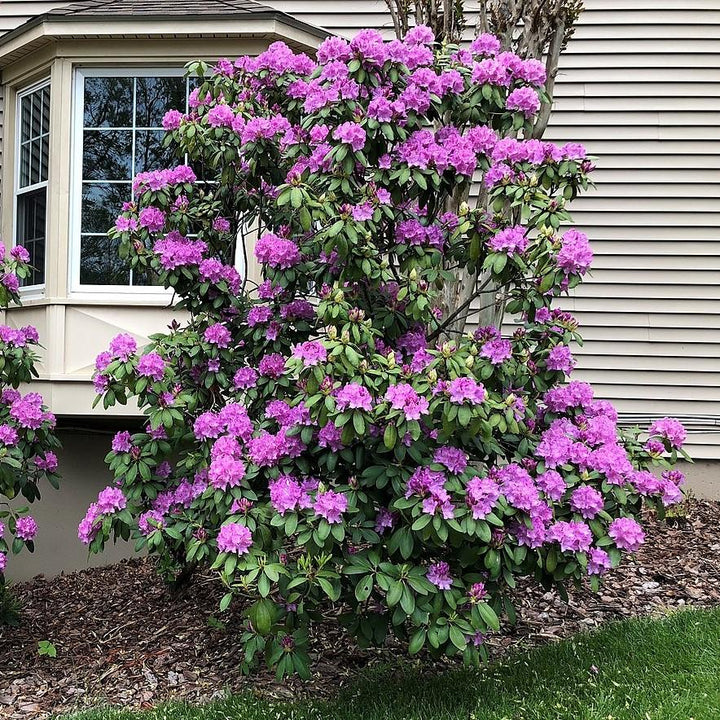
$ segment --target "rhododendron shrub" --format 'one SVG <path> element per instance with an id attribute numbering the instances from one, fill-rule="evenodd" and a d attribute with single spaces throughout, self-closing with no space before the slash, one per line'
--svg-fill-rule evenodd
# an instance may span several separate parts
<path id="1" fill-rule="evenodd" d="M 24 394 L 17 390 L 19 385 L 31 382 L 37 375 L 35 364 L 37 357 L 35 350 L 39 339 L 37 330 L 31 326 L 16 328 L 0 324 L 0 593 L 10 552 L 18 553 L 24 548 L 34 551 L 34 540 L 38 529 L 36 521 L 28 513 L 29 508 L 24 502 L 32 503 L 40 498 L 40 488 L 44 480 L 58 488 L 57 458 L 54 452 L 60 444 L 54 434 L 55 418 L 44 405 L 42 396 L 34 392 Z M 0 243 L 0 308 L 6 308 L 12 303 L 20 303 L 19 290 L 21 280 L 30 275 L 29 256 L 25 248 L 16 245 L 8 254 Z"/>
<path id="2" fill-rule="evenodd" d="M 186 115 L 173 111 L 165 115 L 166 141 L 186 164 L 140 175 L 134 181 L 136 202 L 126 205 L 112 232 L 131 267 L 153 274 L 178 293 L 176 306 L 188 313 L 141 349 L 130 336 L 119 335 L 97 359 L 96 387 L 106 407 L 135 397 L 148 421 L 142 433 L 118 432 L 107 459 L 118 482 L 102 492 L 79 526 L 80 539 L 99 552 L 112 535 L 135 538 L 138 547 L 160 555 L 163 568 L 185 575 L 198 565 L 212 569 L 228 589 L 221 608 L 235 600 L 249 618 L 241 642 L 247 669 L 263 655 L 280 673 L 308 673 L 308 628 L 332 602 L 339 605 L 345 625 L 361 645 L 381 644 L 391 634 L 416 651 L 462 656 L 470 663 L 484 657 L 483 638 L 513 612 L 507 596 L 519 575 L 532 575 L 547 586 L 598 578 L 643 542 L 638 517 L 643 501 L 658 508 L 679 498 L 682 475 L 670 468 L 684 441 L 683 427 L 670 418 L 656 422 L 648 436 L 619 430 L 616 411 L 583 382 L 567 382 L 575 364 L 570 345 L 579 339 L 576 320 L 556 304 L 588 271 L 593 256 L 585 234 L 568 226 L 566 202 L 587 186 L 591 165 L 582 147 L 521 139 L 537 109 L 543 65 L 500 51 L 497 39 L 483 35 L 467 49 L 436 45 L 427 28 L 416 28 L 402 41 L 384 43 L 376 32 L 362 32 L 351 42 L 332 37 L 320 46 L 316 61 L 276 43 L 258 57 L 190 67 L 201 78 Z M 509 338 L 490 326 L 462 336 L 448 335 L 436 302 L 453 266 L 487 270 L 506 293 L 519 326 Z M 448 199 L 474 181 L 484 183 L 494 212 L 447 209 Z M 262 277 L 240 277 L 233 260 L 240 251 L 256 254 Z"/>

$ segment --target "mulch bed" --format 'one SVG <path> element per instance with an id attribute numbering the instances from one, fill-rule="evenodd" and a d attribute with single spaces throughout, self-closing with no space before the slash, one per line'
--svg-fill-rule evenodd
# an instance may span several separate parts
<path id="1" fill-rule="evenodd" d="M 223 591 L 211 579 L 197 579 L 181 598 L 171 599 L 149 560 L 131 560 L 106 568 L 87 570 L 51 579 L 38 578 L 14 589 L 23 606 L 21 627 L 0 629 L 0 717 L 27 720 L 103 702 L 144 709 L 171 697 L 203 702 L 228 690 L 249 689 L 275 697 L 322 696 L 347 685 L 363 667 L 392 659 L 392 649 L 358 650 L 331 619 L 315 639 L 324 650 L 309 684 L 294 680 L 277 683 L 271 673 L 263 671 L 251 678 L 241 676 L 237 668 L 237 633 L 242 620 L 238 615 L 218 624 L 218 603 Z M 487 639 L 495 658 L 511 649 L 556 640 L 619 618 L 660 614 L 686 606 L 705 607 L 720 605 L 720 503 L 688 499 L 676 517 L 663 522 L 647 519 L 648 541 L 636 555 L 607 576 L 599 594 L 583 589 L 573 591 L 567 605 L 553 592 L 545 592 L 529 584 L 518 590 L 516 604 L 521 621 L 504 634 Z M 56 659 L 38 655 L 38 641 L 49 640 L 58 648 Z"/>

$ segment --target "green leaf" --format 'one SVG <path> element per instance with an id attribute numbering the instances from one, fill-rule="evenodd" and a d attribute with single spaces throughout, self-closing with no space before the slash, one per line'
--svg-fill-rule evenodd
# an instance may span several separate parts
<path id="1" fill-rule="evenodd" d="M 373 588 L 373 575 L 367 575 L 359 581 L 355 588 L 355 597 L 359 602 L 363 602 L 367 600 L 371 593 Z"/>
<path id="2" fill-rule="evenodd" d="M 425 629 L 421 628 L 414 633 L 410 640 L 408 647 L 408 651 L 410 655 L 417 654 L 421 650 L 424 645 L 426 640 L 427 634 Z"/>
<path id="3" fill-rule="evenodd" d="M 477 606 L 480 614 L 482 618 L 489 627 L 494 630 L 499 630 L 500 626 L 500 622 L 498 617 L 494 610 L 486 603 L 479 603 Z"/>
<path id="4" fill-rule="evenodd" d="M 458 650 L 463 651 L 467 644 L 467 642 L 464 635 L 456 626 L 452 625 L 449 630 L 449 638 L 452 643 Z"/>
<path id="5" fill-rule="evenodd" d="M 394 448 L 397 441 L 397 431 L 395 426 L 391 424 L 386 426 L 384 434 L 383 440 L 385 447 L 391 450 Z"/>

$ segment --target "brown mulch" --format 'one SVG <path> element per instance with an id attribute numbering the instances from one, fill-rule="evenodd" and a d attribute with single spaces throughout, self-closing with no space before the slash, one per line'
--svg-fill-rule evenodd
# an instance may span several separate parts
<path id="1" fill-rule="evenodd" d="M 278 684 L 271 673 L 263 671 L 249 679 L 239 674 L 236 635 L 243 619 L 219 614 L 218 605 L 222 592 L 212 580 L 197 579 L 184 595 L 172 600 L 149 560 L 132 560 L 105 568 L 87 570 L 47 580 L 41 577 L 14 589 L 23 606 L 21 627 L 0 629 L 0 717 L 27 720 L 103 702 L 144 709 L 171 697 L 203 702 L 228 690 L 250 689 L 275 697 L 297 697 L 311 692 L 316 697 L 348 684 L 362 667 L 390 660 L 390 649 L 369 651 L 356 649 L 332 619 L 317 634 L 316 643 L 324 649 L 309 683 L 291 680 Z M 659 614 L 686 606 L 704 607 L 720 605 L 720 503 L 688 499 L 676 517 L 663 521 L 647 519 L 648 540 L 637 554 L 607 576 L 598 595 L 584 589 L 573 591 L 567 605 L 553 592 L 544 592 L 529 584 L 517 591 L 518 626 L 488 640 L 494 657 L 517 646 L 525 647 L 565 637 L 616 618 Z M 58 648 L 56 659 L 38 655 L 38 641 L 49 640 Z"/>

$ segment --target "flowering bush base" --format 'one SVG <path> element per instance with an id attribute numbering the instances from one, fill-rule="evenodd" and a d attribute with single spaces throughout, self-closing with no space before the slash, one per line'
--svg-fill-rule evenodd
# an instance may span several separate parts
<path id="1" fill-rule="evenodd" d="M 140 351 L 131 337 L 120 335 L 97 360 L 96 388 L 106 407 L 135 397 L 148 420 L 144 432 L 117 434 L 107 459 L 117 483 L 102 492 L 79 526 L 80 538 L 98 553 L 113 533 L 159 555 L 170 574 L 202 565 L 215 570 L 227 589 L 221 608 L 242 597 L 249 621 L 240 641 L 246 670 L 263 657 L 280 674 L 309 675 L 307 629 L 323 605 L 341 602 L 347 628 L 362 645 L 380 644 L 391 633 L 413 652 L 460 655 L 471 664 L 485 657 L 483 638 L 513 612 L 505 596 L 521 574 L 558 587 L 590 577 L 592 584 L 644 540 L 637 518 L 643 502 L 657 508 L 680 499 L 681 473 L 671 469 L 684 441 L 684 428 L 671 418 L 655 422 L 647 435 L 618 429 L 616 411 L 583 382 L 567 382 L 575 364 L 570 346 L 579 339 L 577 321 L 554 303 L 581 281 L 593 258 L 586 235 L 570 227 L 566 203 L 587 187 L 592 164 L 582 147 L 519 139 L 528 131 L 545 81 L 543 64 L 501 52 L 498 39 L 484 34 L 467 49 L 436 45 L 429 30 L 420 27 L 390 44 L 366 30 L 350 42 L 332 37 L 320 46 L 316 62 L 278 43 L 257 57 L 189 67 L 202 81 L 190 97 L 190 113 L 167 113 L 165 142 L 190 164 L 139 175 L 134 182 L 137 201 L 126 205 L 112 232 L 131 267 L 154 273 L 181 298 L 176 306 L 190 313 Z M 507 310 L 521 321 L 510 338 L 491 326 L 453 337 L 437 307 L 443 285 L 457 267 L 486 272 L 507 297 Z M 259 285 L 241 277 L 232 265 L 237 249 L 248 252 L 255 232 L 254 254 L 263 269 Z M 475 176 L 481 177 L 492 211 L 463 203 Z"/>
<path id="2" fill-rule="evenodd" d="M 33 348 L 39 343 L 38 331 L 30 325 L 19 329 L 0 324 L 0 585 L 4 585 L 4 576 L 9 552 L 18 553 L 25 547 L 33 552 L 38 523 L 28 514 L 29 506 L 10 506 L 8 501 L 22 498 L 30 503 L 40 499 L 40 486 L 43 479 L 47 480 L 53 488 L 58 488 L 57 459 L 54 451 L 60 446 L 54 434 L 55 419 L 45 406 L 41 394 L 30 392 L 24 395 L 16 389 L 22 383 L 28 384 L 38 375 L 34 365 L 38 358 Z M 7 255 L 4 246 L 0 244 L 0 307 L 6 308 L 12 303 L 20 303 L 19 290 L 21 280 L 29 275 L 29 255 L 25 248 L 16 245 Z"/>

